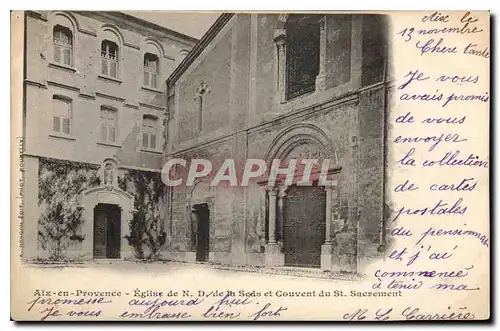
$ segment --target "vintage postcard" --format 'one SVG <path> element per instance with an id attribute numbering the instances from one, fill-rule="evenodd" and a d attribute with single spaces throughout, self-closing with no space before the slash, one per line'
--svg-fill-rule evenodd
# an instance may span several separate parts
<path id="1" fill-rule="evenodd" d="M 489 124 L 490 98 L 490 15 L 488 11 L 330 12 L 192 12 L 14 11 L 11 15 L 12 37 L 11 273 L 11 317 L 17 321 L 407 321 L 489 320 L 490 316 Z"/>

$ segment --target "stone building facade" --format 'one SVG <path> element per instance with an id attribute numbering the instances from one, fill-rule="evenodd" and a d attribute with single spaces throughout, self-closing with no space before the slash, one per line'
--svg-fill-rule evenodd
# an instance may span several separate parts
<path id="1" fill-rule="evenodd" d="M 165 81 L 196 43 L 196 39 L 137 18 L 119 12 L 73 12 L 53 11 L 47 12 L 27 11 L 25 15 L 24 121 L 25 207 L 23 237 L 23 255 L 25 259 L 48 258 L 62 259 L 125 258 L 133 254 L 126 238 L 130 233 L 130 224 L 138 210 L 160 214 L 163 199 L 149 186 L 162 187 L 159 175 L 165 142 L 166 100 Z"/>
<path id="2" fill-rule="evenodd" d="M 378 254 L 384 243 L 384 199 L 385 125 L 387 98 L 386 86 L 388 47 L 386 36 L 386 18 L 380 15 L 342 14 L 329 15 L 259 14 L 222 14 L 167 81 L 168 107 L 166 158 L 196 159 L 203 158 L 211 160 L 216 170 L 226 158 L 244 161 L 250 159 L 264 159 L 269 164 L 273 159 L 312 158 L 332 160 L 329 172 L 334 179 L 333 185 L 304 187 L 278 184 L 270 187 L 264 182 L 251 182 L 247 187 L 226 185 L 210 186 L 208 180 L 198 180 L 194 186 L 182 185 L 168 189 L 166 208 L 166 228 L 171 240 L 163 255 L 167 259 L 186 261 L 202 261 L 238 265 L 297 266 L 329 270 L 357 271 Z"/>

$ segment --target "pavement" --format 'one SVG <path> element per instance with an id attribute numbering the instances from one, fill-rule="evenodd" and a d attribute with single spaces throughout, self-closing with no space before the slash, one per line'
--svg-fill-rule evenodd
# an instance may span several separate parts
<path id="1" fill-rule="evenodd" d="M 257 266 L 227 265 L 198 262 L 194 263 L 171 261 L 133 261 L 106 259 L 100 259 L 91 261 L 72 263 L 59 263 L 55 262 L 33 263 L 30 266 L 42 268 L 102 268 L 120 272 L 141 271 L 155 273 L 159 273 L 181 271 L 189 271 L 195 272 L 211 270 L 231 274 L 238 273 L 260 275 L 277 275 L 289 278 L 313 278 L 329 280 L 358 281 L 364 279 L 363 275 L 350 273 L 324 271 L 318 268 L 286 267 L 267 267 Z"/>

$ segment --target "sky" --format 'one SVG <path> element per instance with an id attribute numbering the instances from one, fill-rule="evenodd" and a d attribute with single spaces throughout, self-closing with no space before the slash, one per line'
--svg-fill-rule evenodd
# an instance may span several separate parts
<path id="1" fill-rule="evenodd" d="M 161 11 L 123 11 L 126 13 L 151 22 L 190 36 L 200 39 L 203 35 L 214 22 L 220 16 L 220 12 L 212 12 L 208 11 L 204 12 L 183 12 Z"/>

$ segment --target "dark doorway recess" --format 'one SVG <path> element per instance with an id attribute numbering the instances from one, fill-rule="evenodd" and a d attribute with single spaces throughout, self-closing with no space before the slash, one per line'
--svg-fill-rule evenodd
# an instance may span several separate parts
<path id="1" fill-rule="evenodd" d="M 120 258 L 121 234 L 121 210 L 117 205 L 109 204 L 98 204 L 94 209 L 94 231 L 93 254 L 93 258 Z"/>
<path id="2" fill-rule="evenodd" d="M 209 225 L 210 212 L 208 204 L 204 203 L 202 204 L 197 204 L 193 206 L 193 214 L 195 218 L 196 226 L 196 261 L 204 262 L 208 261 L 209 255 L 209 237 L 210 223 Z"/>

